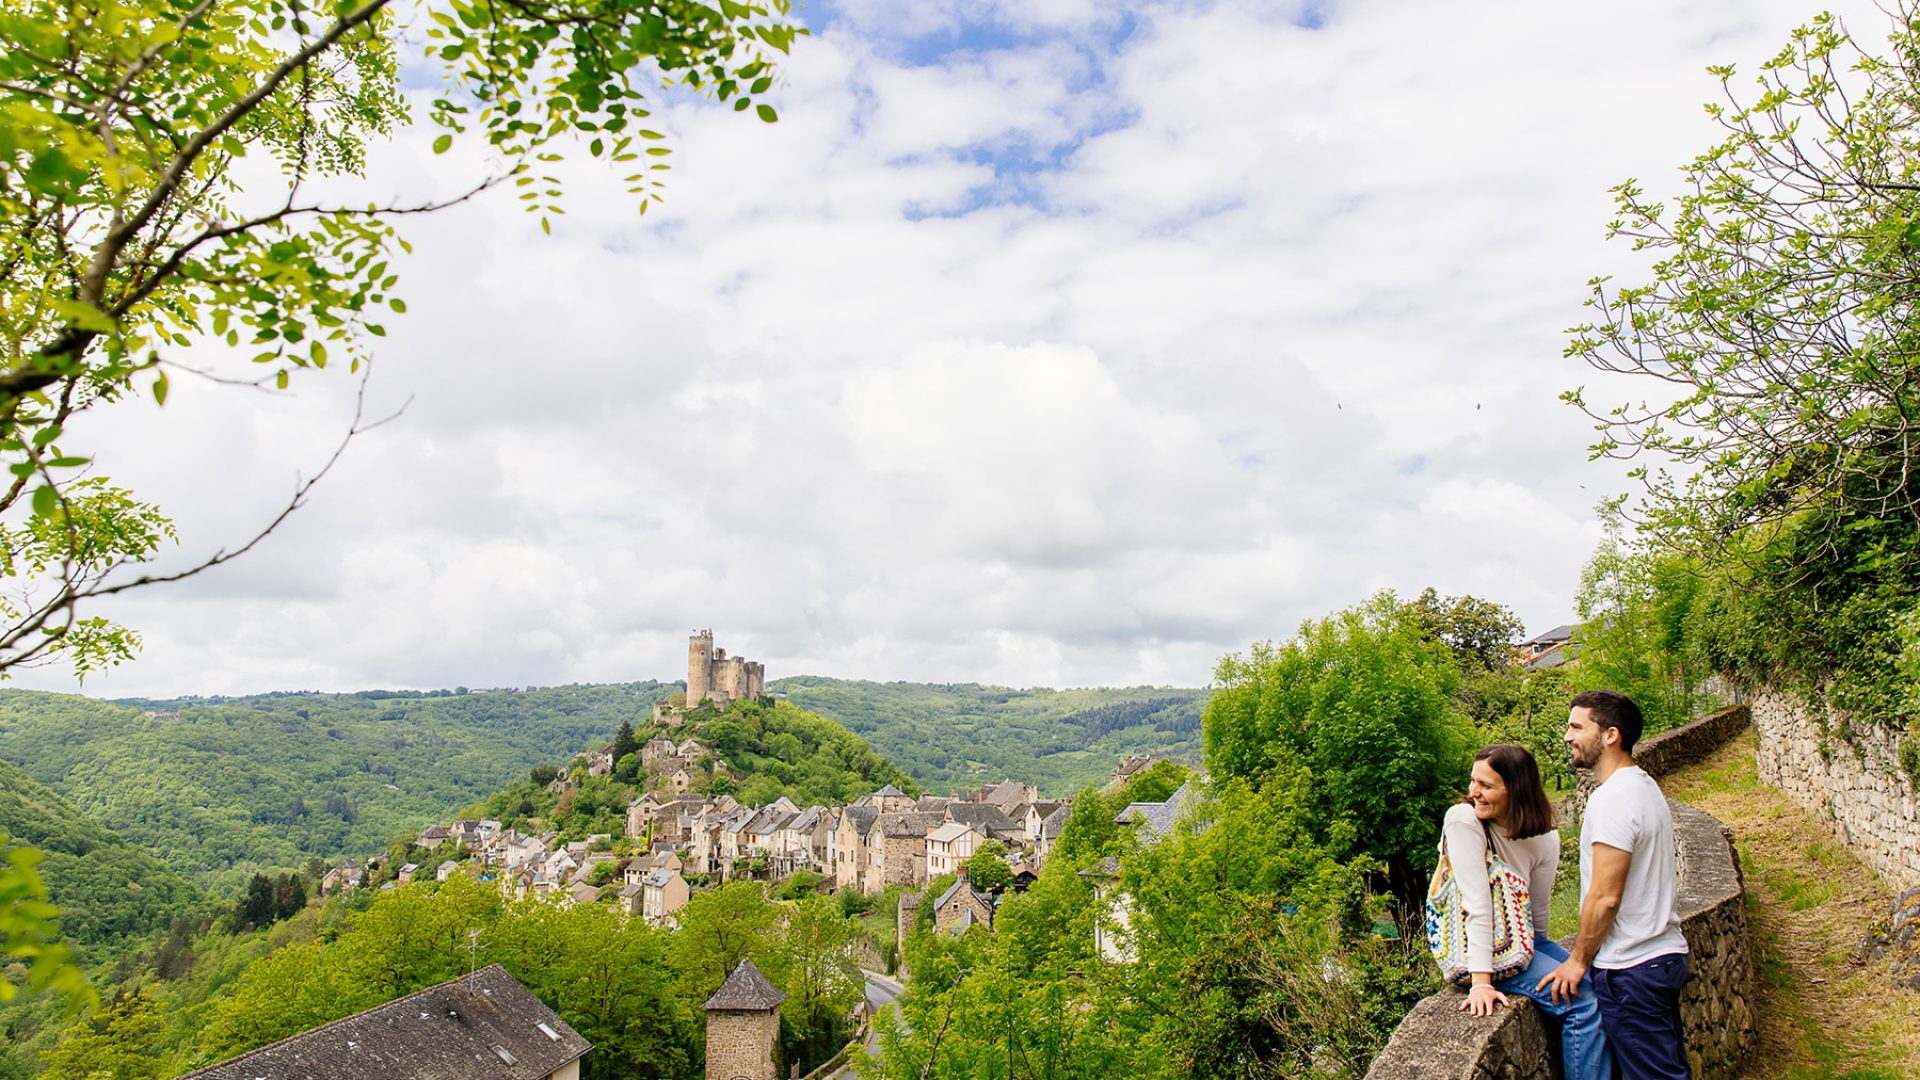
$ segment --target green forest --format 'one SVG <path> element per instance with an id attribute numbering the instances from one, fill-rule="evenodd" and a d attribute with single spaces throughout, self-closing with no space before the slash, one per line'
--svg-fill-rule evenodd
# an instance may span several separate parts
<path id="1" fill-rule="evenodd" d="M 1131 754 L 1149 754 L 1197 763 L 1201 754 L 1200 717 L 1208 695 L 1205 690 L 1143 687 L 1108 689 L 1016 689 L 969 684 L 886 683 L 797 676 L 771 682 L 768 689 L 861 735 L 930 791 L 946 792 L 1011 778 L 1035 784 L 1046 797 L 1061 798 L 1090 783 L 1103 782 L 1119 759 Z"/>
<path id="2" fill-rule="evenodd" d="M 518 690 L 291 694 L 110 704 L 72 695 L 0 690 L 0 756 L 203 889 L 232 893 L 252 871 L 384 850 L 395 836 L 447 819 L 457 809 L 506 786 L 541 763 L 561 762 L 588 743 L 608 739 L 621 722 L 650 718 L 652 702 L 676 689 L 671 684 L 645 683 Z"/>

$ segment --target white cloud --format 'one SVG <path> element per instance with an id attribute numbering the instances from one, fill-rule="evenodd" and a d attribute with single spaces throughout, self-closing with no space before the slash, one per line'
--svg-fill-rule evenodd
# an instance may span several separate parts
<path id="1" fill-rule="evenodd" d="M 1806 11 L 1792 4 L 1345 3 L 1299 27 L 1305 8 L 1247 4 L 879 4 L 842 2 L 784 66 L 777 126 L 684 102 L 659 110 L 676 148 L 667 201 L 643 218 L 594 163 L 568 164 L 569 210 L 547 238 L 510 198 L 489 197 L 405 227 L 420 253 L 400 266 L 410 309 L 380 352 L 372 402 L 405 415 L 363 439 L 281 536 L 225 571 L 109 608 L 148 633 L 143 658 L 87 689 L 106 694 L 539 683 L 676 676 L 686 630 L 713 625 L 729 649 L 769 661 L 770 673 L 1063 684 L 1205 682 L 1220 655 L 1386 588 L 1474 593 L 1515 606 L 1531 627 L 1562 622 L 1596 531 L 1591 508 L 1619 479 L 1585 461 L 1583 424 L 1555 395 L 1590 376 L 1559 356 L 1590 275 L 1634 264 L 1602 239 L 1610 184 L 1637 175 L 1659 191 L 1712 136 L 1696 105 L 1715 92 L 1704 65 L 1768 56 Z M 130 403 L 90 421 L 104 467 L 170 508 L 192 553 L 243 536 L 327 453 L 351 407 L 351 381 L 328 374 L 278 396 L 187 382 L 163 411 Z M 447 191 L 458 156 L 434 157 L 417 131 L 376 155 L 376 192 Z"/>

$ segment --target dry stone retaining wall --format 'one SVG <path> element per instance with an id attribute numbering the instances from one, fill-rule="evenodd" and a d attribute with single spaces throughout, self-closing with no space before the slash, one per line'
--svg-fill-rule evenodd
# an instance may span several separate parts
<path id="1" fill-rule="evenodd" d="M 1839 839 L 1888 879 L 1896 889 L 1920 886 L 1920 797 L 1899 764 L 1899 736 L 1879 724 L 1854 724 L 1831 710 L 1818 717 L 1792 695 L 1768 689 L 1756 695 L 1752 703 L 1753 722 L 1758 732 L 1758 765 L 1760 778 L 1827 822 Z"/>
<path id="2" fill-rule="evenodd" d="M 1680 1002 L 1688 1050 L 1695 1080 L 1734 1080 L 1755 1041 L 1755 968 L 1743 886 L 1731 833 L 1710 814 L 1671 799 L 1680 872 L 1676 906 L 1689 947 L 1692 975 Z M 1558 1039 L 1549 1039 L 1540 1013 L 1525 998 L 1510 998 L 1511 1005 L 1483 1019 L 1459 1011 L 1462 992 L 1449 988 L 1422 1001 L 1406 1016 L 1368 1072 L 1366 1080 L 1509 1080 L 1560 1075 Z M 1650 740 L 1646 746 L 1662 772 L 1705 754 L 1744 728 L 1745 717 L 1726 710 L 1665 735 L 1667 750 Z"/>

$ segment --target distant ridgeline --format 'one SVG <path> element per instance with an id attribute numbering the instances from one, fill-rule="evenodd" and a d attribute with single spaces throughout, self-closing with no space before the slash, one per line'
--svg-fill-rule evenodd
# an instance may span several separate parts
<path id="1" fill-rule="evenodd" d="M 644 724 L 656 701 L 679 687 L 651 682 L 491 691 L 292 693 L 239 698 L 152 700 L 112 704 L 72 695 L 0 690 L 0 759 L 12 762 L 105 826 L 202 886 L 230 893 L 256 867 L 286 867 L 384 848 L 393 838 L 494 792 L 562 753 L 604 738 L 624 720 Z"/>
<path id="2" fill-rule="evenodd" d="M 957 790 L 1012 776 L 1028 781 L 1049 797 L 1068 797 L 1086 785 L 1104 783 L 1116 760 L 1138 753 L 1197 763 L 1202 756 L 1201 715 L 1209 690 L 1156 687 L 1020 690 L 971 684 L 883 683 L 800 676 L 776 680 L 767 689 L 804 708 L 827 716 L 857 733 L 931 792 Z"/>

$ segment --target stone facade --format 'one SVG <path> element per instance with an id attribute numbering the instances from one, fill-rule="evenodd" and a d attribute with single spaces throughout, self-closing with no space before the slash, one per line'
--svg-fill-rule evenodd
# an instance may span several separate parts
<path id="1" fill-rule="evenodd" d="M 779 1006 L 787 995 L 775 988 L 749 959 L 743 959 L 703 1007 L 707 1011 L 706 1080 L 777 1080 L 778 1072 L 774 1057 L 780 1031 Z"/>
<path id="2" fill-rule="evenodd" d="M 1900 738 L 1881 724 L 1850 723 L 1843 715 L 1829 710 L 1823 719 L 1814 717 L 1798 698 L 1775 691 L 1762 691 L 1752 701 L 1753 722 L 1758 733 L 1759 777 L 1826 821 L 1837 837 L 1898 889 L 1920 886 L 1920 796 L 1899 765 Z"/>
<path id="3" fill-rule="evenodd" d="M 729 657 L 724 650 L 714 648 L 712 630 L 700 630 L 690 636 L 686 700 L 689 709 L 698 706 L 702 700 L 711 699 L 715 705 L 723 707 L 733 701 L 756 699 L 764 694 L 764 665 L 737 656 Z"/>
<path id="4" fill-rule="evenodd" d="M 1743 1074 L 1743 1066 L 1756 1041 L 1756 971 L 1743 887 L 1731 833 L 1712 816 L 1671 799 L 1680 872 L 1676 906 L 1689 947 L 1692 977 L 1683 991 L 1681 1007 L 1690 1062 L 1695 1080 L 1733 1080 Z M 1513 1080 L 1557 1075 L 1558 1041 L 1550 1042 L 1539 1012 L 1524 998 L 1510 997 L 1511 1006 L 1481 1019 L 1459 1011 L 1461 991 L 1449 988 L 1422 1001 L 1404 1019 L 1366 1075 L 1368 1080 Z M 1695 723 L 1716 729 L 1722 742 L 1741 727 L 1717 714 Z M 1696 740 L 1688 736 L 1679 741 L 1692 746 Z"/>

